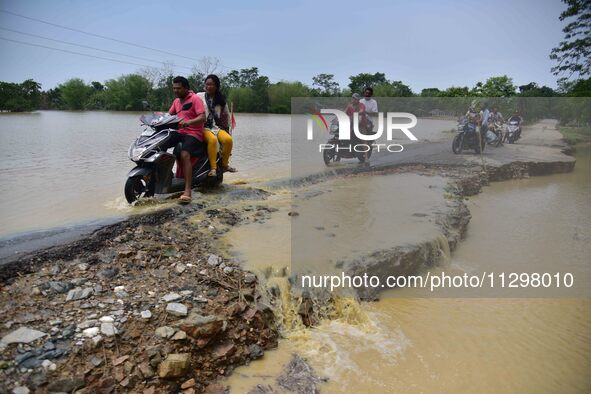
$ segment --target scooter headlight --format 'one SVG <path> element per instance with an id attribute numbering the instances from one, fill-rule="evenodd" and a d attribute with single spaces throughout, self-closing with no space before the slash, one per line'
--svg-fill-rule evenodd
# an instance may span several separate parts
<path id="1" fill-rule="evenodd" d="M 146 147 L 141 147 L 131 146 L 128 153 L 129 158 L 133 161 L 138 161 L 141 157 L 142 154 L 146 151 Z"/>

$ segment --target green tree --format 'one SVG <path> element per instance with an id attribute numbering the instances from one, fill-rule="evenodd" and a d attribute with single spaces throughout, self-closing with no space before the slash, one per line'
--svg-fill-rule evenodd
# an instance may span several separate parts
<path id="1" fill-rule="evenodd" d="M 557 47 L 552 49 L 550 58 L 559 63 L 550 70 L 556 75 L 569 73 L 565 78 L 569 79 L 576 74 L 579 78 L 591 74 L 591 0 L 562 0 L 567 5 L 567 9 L 560 14 L 559 19 L 563 21 L 568 18 L 577 18 L 563 27 L 564 38 Z"/>
<path id="2" fill-rule="evenodd" d="M 167 111 L 170 107 L 175 98 L 172 88 L 173 84 L 172 82 L 175 77 L 171 74 L 161 76 L 157 82 L 156 88 L 153 89 L 149 98 L 149 102 L 152 109 L 156 110 Z"/>
<path id="3" fill-rule="evenodd" d="M 338 82 L 334 81 L 334 74 L 318 74 L 312 78 L 313 82 L 313 86 L 316 86 L 317 88 L 318 95 L 323 96 L 334 96 L 338 94 L 340 88 Z"/>
<path id="4" fill-rule="evenodd" d="M 552 88 L 545 86 L 540 87 L 537 83 L 531 82 L 528 84 L 519 86 L 519 96 L 526 97 L 551 97 L 559 95 Z"/>
<path id="5" fill-rule="evenodd" d="M 414 95 L 410 87 L 400 81 L 386 81 L 373 86 L 374 92 L 374 96 L 379 97 L 410 97 Z"/>
<path id="6" fill-rule="evenodd" d="M 80 110 L 84 109 L 86 103 L 91 93 L 91 88 L 85 84 L 83 80 L 79 78 L 73 78 L 68 80 L 59 86 L 62 102 L 64 103 L 65 109 L 72 110 Z"/>
<path id="7" fill-rule="evenodd" d="M 374 87 L 380 84 L 384 84 L 388 82 L 386 79 L 385 74 L 377 72 L 375 74 L 363 73 L 353 76 L 348 77 L 352 81 L 348 85 L 352 93 L 361 93 L 365 87 Z"/>
<path id="8" fill-rule="evenodd" d="M 291 97 L 306 97 L 310 95 L 310 91 L 309 87 L 300 82 L 292 82 L 282 81 L 277 83 L 276 83 L 269 86 L 268 91 L 270 108 L 270 112 L 275 113 L 291 113 Z"/>
<path id="9" fill-rule="evenodd" d="M 204 84 L 204 80 L 206 76 L 204 73 L 200 72 L 195 72 L 187 77 L 191 89 L 197 92 L 199 91 L 203 91 Z"/>
<path id="10" fill-rule="evenodd" d="M 568 92 L 568 96 L 579 97 L 591 97 L 591 78 L 586 79 L 581 79 L 575 82 L 570 88 Z"/>
<path id="11" fill-rule="evenodd" d="M 270 85 L 269 77 L 264 76 L 260 76 L 255 79 L 252 83 L 252 89 L 255 94 L 256 99 L 254 105 L 254 112 L 268 112 L 270 103 L 268 90 Z"/>
<path id="12" fill-rule="evenodd" d="M 104 98 L 107 109 L 118 110 L 138 111 L 146 109 L 144 103 L 148 101 L 152 88 L 150 81 L 143 76 L 136 74 L 128 74 L 115 79 L 110 80 L 105 83 L 106 88 L 104 92 Z"/>
<path id="13" fill-rule="evenodd" d="M 437 88 L 425 88 L 424 90 L 423 88 L 420 95 L 423 97 L 438 97 L 443 93 Z"/>
<path id="14" fill-rule="evenodd" d="M 231 71 L 227 73 L 225 77 L 222 81 L 222 84 L 228 89 L 236 88 L 240 87 L 240 74 L 238 70 L 231 70 Z"/>
<path id="15" fill-rule="evenodd" d="M 96 81 L 92 81 L 94 82 L 91 82 L 91 86 L 94 90 L 95 91 L 103 91 L 104 89 L 104 85 L 101 83 Z"/>
<path id="16" fill-rule="evenodd" d="M 104 95 L 105 86 L 101 83 L 96 81 L 92 81 L 90 85 L 90 92 L 89 97 L 85 105 L 85 109 L 96 110 L 101 110 L 106 108 L 105 100 L 105 93 Z"/>
<path id="17" fill-rule="evenodd" d="M 516 87 L 514 86 L 512 78 L 505 75 L 501 76 L 493 77 L 487 79 L 485 83 L 478 82 L 473 90 L 474 94 L 485 97 L 509 97 L 515 95 Z"/>
<path id="18" fill-rule="evenodd" d="M 4 111 L 19 112 L 36 110 L 40 107 L 41 97 L 40 84 L 31 79 L 29 79 L 19 84 L 18 83 L 0 82 L 0 110 Z"/>
<path id="19" fill-rule="evenodd" d="M 472 95 L 472 93 L 468 87 L 463 87 L 451 86 L 442 92 L 441 95 L 443 97 L 467 97 Z"/>
<path id="20" fill-rule="evenodd" d="M 40 104 L 41 92 L 41 84 L 36 82 L 32 79 L 28 79 L 20 84 L 21 91 L 27 101 L 28 101 L 30 110 L 38 108 Z"/>
<path id="21" fill-rule="evenodd" d="M 0 110 L 5 111 L 17 112 L 32 111 L 39 107 L 41 94 L 40 93 L 40 84 L 30 79 L 18 84 L 19 83 L 0 82 Z"/>
<path id="22" fill-rule="evenodd" d="M 228 100 L 233 103 L 235 112 L 256 112 L 256 107 L 255 103 L 257 99 L 255 93 L 252 88 L 241 87 L 237 87 L 229 91 Z"/>
<path id="23" fill-rule="evenodd" d="M 248 87 L 252 88 L 259 77 L 259 72 L 257 67 L 252 67 L 239 70 L 231 70 L 224 78 L 224 85 L 229 89 L 241 87 Z"/>
<path id="24" fill-rule="evenodd" d="M 40 109 L 49 109 L 56 110 L 65 108 L 63 103 L 61 91 L 59 87 L 57 87 L 41 93 L 41 100 Z"/>
<path id="25" fill-rule="evenodd" d="M 241 87 L 254 87 L 255 84 L 260 77 L 259 76 L 258 67 L 253 67 L 246 69 L 240 69 L 240 75 L 239 79 Z M 259 85 L 262 81 L 258 81 Z"/>

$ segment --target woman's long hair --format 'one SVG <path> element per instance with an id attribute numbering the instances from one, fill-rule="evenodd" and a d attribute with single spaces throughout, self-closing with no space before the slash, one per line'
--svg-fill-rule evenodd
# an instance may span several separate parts
<path id="1" fill-rule="evenodd" d="M 220 80 L 218 76 L 214 74 L 210 74 L 205 78 L 204 82 L 207 82 L 208 79 L 211 79 L 214 83 L 216 87 L 216 92 L 214 97 L 213 98 L 213 105 L 214 107 L 218 105 L 219 105 L 223 108 L 224 108 L 227 102 L 225 96 L 221 93 L 220 88 L 221 90 L 221 84 Z"/>

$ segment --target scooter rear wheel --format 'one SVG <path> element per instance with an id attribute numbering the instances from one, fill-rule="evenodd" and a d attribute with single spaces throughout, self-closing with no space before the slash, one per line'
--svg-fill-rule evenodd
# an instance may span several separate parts
<path id="1" fill-rule="evenodd" d="M 364 163 L 370 159 L 372 152 L 373 149 L 370 145 L 370 149 L 367 152 L 359 153 L 357 157 L 360 163 Z"/>

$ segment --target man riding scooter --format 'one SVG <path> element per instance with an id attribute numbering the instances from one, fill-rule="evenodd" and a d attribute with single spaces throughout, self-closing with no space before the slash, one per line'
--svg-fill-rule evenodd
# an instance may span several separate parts
<path id="1" fill-rule="evenodd" d="M 190 203 L 192 198 L 192 174 L 191 153 L 198 150 L 204 139 L 204 134 L 205 111 L 202 101 L 194 92 L 189 89 L 189 83 L 187 79 L 178 75 L 173 80 L 173 92 L 177 96 L 168 112 L 172 115 L 176 115 L 181 119 L 179 131 L 173 135 L 168 144 L 167 148 L 176 146 L 179 142 L 182 144 L 180 158 L 185 185 L 185 189 L 179 200 L 180 203 L 185 204 Z"/>
<path id="2" fill-rule="evenodd" d="M 353 128 L 354 122 L 354 113 L 357 112 L 358 113 L 359 125 L 358 130 L 363 134 L 369 131 L 370 125 L 370 121 L 366 109 L 365 105 L 361 101 L 361 96 L 357 93 L 352 94 L 352 100 L 345 110 L 350 119 L 352 140 L 355 144 L 364 142 L 355 135 Z M 369 158 L 368 152 L 365 152 L 364 156 L 365 162 Z"/>
<path id="3" fill-rule="evenodd" d="M 371 132 L 373 128 L 373 123 L 372 123 L 366 108 L 361 99 L 360 95 L 356 93 L 353 93 L 351 102 L 348 105 L 345 110 L 346 114 L 349 116 L 351 123 L 351 131 L 353 136 L 354 113 L 357 112 L 359 121 L 359 130 L 362 134 L 366 134 Z"/>

